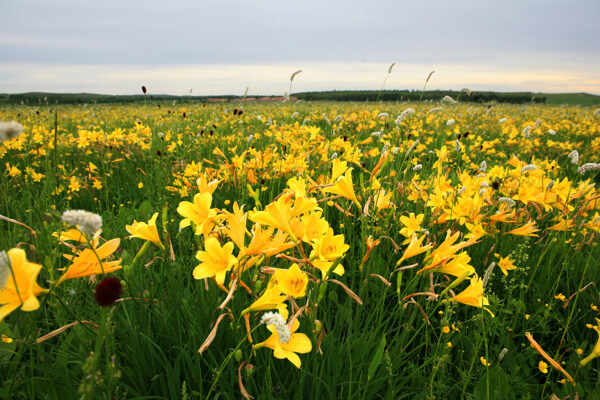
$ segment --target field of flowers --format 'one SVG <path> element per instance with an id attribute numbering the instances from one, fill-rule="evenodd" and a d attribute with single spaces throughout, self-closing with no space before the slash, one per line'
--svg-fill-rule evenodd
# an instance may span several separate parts
<path id="1" fill-rule="evenodd" d="M 598 246 L 600 229 L 600 114 L 592 108 L 536 105 L 464 105 L 449 103 L 285 103 L 164 104 L 55 106 L 4 106 L 0 111 L 0 159 L 0 398 L 213 399 L 529 399 L 600 398 L 600 250 Z"/>

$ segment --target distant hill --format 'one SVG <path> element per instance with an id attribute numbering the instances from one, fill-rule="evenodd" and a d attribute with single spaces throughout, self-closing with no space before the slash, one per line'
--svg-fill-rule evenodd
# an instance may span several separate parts
<path id="1" fill-rule="evenodd" d="M 424 92 L 407 90 L 388 90 L 382 91 L 355 90 L 351 91 L 331 91 L 294 93 L 294 98 L 309 101 L 327 100 L 338 101 L 390 101 L 439 101 L 447 95 L 462 102 L 470 102 L 487 104 L 496 102 L 501 103 L 530 103 L 600 105 L 600 96 L 586 93 L 559 93 L 555 94 L 524 92 L 462 91 L 429 90 Z M 141 94 L 133 95 L 111 95 L 87 93 L 59 93 L 29 92 L 16 94 L 0 94 L 0 104 L 73 104 L 96 103 L 169 102 L 176 101 L 180 103 L 197 102 L 218 102 L 239 101 L 243 100 L 241 96 L 228 95 L 212 96 L 182 96 L 158 94 L 145 96 Z M 243 99 L 250 102 L 281 101 L 282 96 L 253 96 Z"/>

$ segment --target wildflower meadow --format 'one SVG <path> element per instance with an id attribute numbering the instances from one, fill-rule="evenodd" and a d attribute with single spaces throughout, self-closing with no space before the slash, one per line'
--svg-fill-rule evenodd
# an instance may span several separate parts
<path id="1" fill-rule="evenodd" d="M 167 102 L 148 99 L 135 104 L 3 105 L 0 109 L 0 349 L 0 398 L 171 399 L 600 399 L 600 293 L 600 111 L 587 106 L 468 104 L 449 98 L 436 102 L 307 102 L 287 97 L 284 102 Z"/>

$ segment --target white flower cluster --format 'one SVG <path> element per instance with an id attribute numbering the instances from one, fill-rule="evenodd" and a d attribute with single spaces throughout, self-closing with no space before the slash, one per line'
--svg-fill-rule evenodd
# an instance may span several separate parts
<path id="1" fill-rule="evenodd" d="M 372 131 L 371 136 L 377 138 L 377 140 L 380 140 L 383 134 L 383 131 L 376 131 L 378 132 L 373 132 Z"/>
<path id="2" fill-rule="evenodd" d="M 536 170 L 539 168 L 536 165 L 530 164 L 521 168 L 521 173 L 523 173 L 532 170 Z"/>
<path id="3" fill-rule="evenodd" d="M 451 126 L 455 124 L 455 120 L 453 119 L 449 119 L 446 124 L 447 126 Z"/>
<path id="4" fill-rule="evenodd" d="M 293 112 L 295 113 L 291 114 L 291 119 L 297 118 L 296 117 L 300 114 L 297 112 Z"/>
<path id="5" fill-rule="evenodd" d="M 535 123 L 534 122 L 533 130 L 536 130 L 540 125 L 542 121 L 541 119 L 537 119 Z"/>
<path id="6" fill-rule="evenodd" d="M 513 200 L 507 197 L 501 197 L 497 200 L 500 202 L 505 204 L 510 208 L 514 207 L 516 204 L 517 203 Z"/>
<path id="7" fill-rule="evenodd" d="M 67 224 L 77 226 L 78 229 L 90 239 L 95 233 L 101 229 L 102 225 L 102 219 L 99 215 L 83 210 L 67 210 L 62 215 L 61 220 Z"/>
<path id="8" fill-rule="evenodd" d="M 386 112 L 382 112 L 378 114 L 377 118 L 388 118 L 389 116 L 390 115 Z"/>
<path id="9" fill-rule="evenodd" d="M 556 135 L 556 131 L 552 130 L 554 129 L 549 129 L 547 133 L 550 135 L 552 135 L 552 136 Z"/>
<path id="10" fill-rule="evenodd" d="M 341 121 L 342 117 L 342 116 L 340 113 L 339 116 L 338 114 L 334 120 L 334 123 L 339 123 Z"/>
<path id="11" fill-rule="evenodd" d="M 481 162 L 480 167 L 480 171 L 482 172 L 486 172 L 487 168 L 487 164 L 485 160 Z"/>
<path id="12" fill-rule="evenodd" d="M 247 139 L 247 142 L 250 143 L 251 143 L 254 138 L 254 135 L 252 134 L 250 134 Z"/>
<path id="13" fill-rule="evenodd" d="M 458 101 L 457 101 L 450 97 L 451 96 L 446 95 L 443 99 L 442 97 L 441 103 L 454 104 L 458 104 Z"/>
<path id="14" fill-rule="evenodd" d="M 279 337 L 280 343 L 288 343 L 291 337 L 291 334 L 289 330 L 285 320 L 281 314 L 270 312 L 266 312 L 261 318 L 261 323 L 268 325 L 274 325 L 274 326 Z"/>
<path id="15" fill-rule="evenodd" d="M 338 158 L 338 156 L 337 152 L 335 152 L 331 155 L 330 160 L 334 160 L 334 159 Z"/>
<path id="16" fill-rule="evenodd" d="M 456 140 L 455 143 L 455 150 L 458 152 L 462 151 L 461 150 L 461 148 L 459 140 Z"/>
<path id="17" fill-rule="evenodd" d="M 5 288 L 9 278 L 11 277 L 10 259 L 5 251 L 0 251 L 0 290 Z"/>
<path id="18" fill-rule="evenodd" d="M 586 172 L 596 170 L 600 170 L 600 163 L 586 163 L 584 164 L 578 168 L 578 172 L 582 175 L 584 175 Z"/>
<path id="19" fill-rule="evenodd" d="M 529 138 L 531 134 L 530 132 L 531 130 L 531 126 L 527 125 L 523 130 L 522 132 L 524 137 L 527 138 Z"/>
<path id="20" fill-rule="evenodd" d="M 594 117 L 595 117 L 599 115 L 600 115 L 600 109 L 598 109 L 593 113 Z"/>
<path id="21" fill-rule="evenodd" d="M 405 155 L 405 157 L 406 159 L 409 155 L 414 149 L 417 145 L 419 143 L 420 139 L 418 139 L 410 146 Z"/>
<path id="22" fill-rule="evenodd" d="M 553 179 L 546 187 L 546 191 L 549 191 L 554 186 L 555 182 Z"/>
<path id="23" fill-rule="evenodd" d="M 414 166 L 412 170 L 414 171 L 418 171 L 422 169 L 423 165 L 422 167 L 422 164 L 418 164 Z"/>
<path id="24" fill-rule="evenodd" d="M 507 122 L 508 119 L 506 118 L 501 118 L 498 122 L 499 124 L 503 124 L 503 123 Z"/>
<path id="25" fill-rule="evenodd" d="M 325 113 L 321 116 L 323 116 L 323 118 L 328 125 L 331 126 L 332 124 L 331 122 Z"/>
<path id="26" fill-rule="evenodd" d="M 407 108 L 397 117 L 395 121 L 395 125 L 400 125 L 403 121 L 404 119 L 408 117 L 408 115 L 411 115 L 415 113 L 415 110 L 412 108 Z"/>
<path id="27" fill-rule="evenodd" d="M 443 107 L 438 107 L 434 108 L 431 108 L 433 109 L 429 110 L 428 114 L 430 114 L 443 110 Z"/>
<path id="28" fill-rule="evenodd" d="M 579 162 L 579 154 L 577 150 L 573 150 L 568 154 L 568 158 L 571 160 L 572 164 L 578 164 Z"/>
<path id="29" fill-rule="evenodd" d="M 10 140 L 19 136 L 22 132 L 24 128 L 21 124 L 15 121 L 11 121 L 9 122 L 0 122 L 0 141 Z"/>

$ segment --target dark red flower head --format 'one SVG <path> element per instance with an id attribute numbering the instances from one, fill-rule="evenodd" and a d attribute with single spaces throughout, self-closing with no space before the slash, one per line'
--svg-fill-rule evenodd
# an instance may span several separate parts
<path id="1" fill-rule="evenodd" d="M 122 288 L 121 281 L 117 278 L 113 277 L 109 277 L 102 280 L 98 285 L 95 292 L 94 296 L 97 303 L 101 306 L 107 306 L 113 304 L 120 296 L 122 292 Z"/>
<path id="2" fill-rule="evenodd" d="M 142 86 L 142 91 L 145 95 L 147 92 L 147 90 L 145 86 Z"/>

